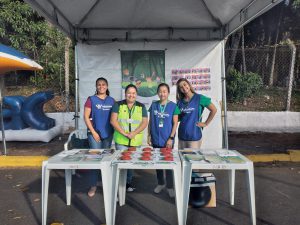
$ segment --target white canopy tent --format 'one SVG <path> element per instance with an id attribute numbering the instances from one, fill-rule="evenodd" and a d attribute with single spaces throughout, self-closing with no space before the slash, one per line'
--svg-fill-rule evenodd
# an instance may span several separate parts
<path id="1" fill-rule="evenodd" d="M 224 44 L 224 39 L 229 35 L 253 19 L 281 2 L 282 0 L 148 0 L 84 0 L 25 0 L 42 15 L 67 34 L 76 44 L 76 103 L 75 128 L 82 126 L 78 118 L 83 116 L 78 114 L 79 108 L 78 100 L 80 100 L 81 109 L 83 109 L 84 99 L 89 95 L 94 94 L 89 90 L 94 90 L 94 83 L 99 74 L 108 78 L 113 95 L 118 100 L 122 98 L 120 90 L 121 74 L 120 58 L 118 50 L 166 50 L 166 82 L 170 84 L 171 79 L 168 75 L 173 68 L 192 68 L 206 66 L 212 69 L 213 82 L 212 91 L 203 94 L 208 94 L 223 111 L 219 110 L 215 124 L 205 132 L 210 138 L 209 142 L 214 144 L 204 147 L 228 147 L 227 135 L 225 77 Z M 175 92 L 171 93 L 171 100 L 175 100 Z M 178 57 L 173 56 L 179 52 L 183 54 Z M 221 131 L 223 127 L 223 132 L 216 132 L 217 128 Z M 78 93 L 78 85 L 80 90 Z"/>
<path id="2" fill-rule="evenodd" d="M 150 0 L 86 0 L 25 0 L 42 15 L 45 17 L 76 41 L 98 42 L 101 41 L 142 41 L 146 40 L 159 41 L 182 40 L 195 40 L 199 41 L 208 40 L 222 40 L 229 35 L 251 20 L 265 12 L 282 1 L 280 0 Z"/>

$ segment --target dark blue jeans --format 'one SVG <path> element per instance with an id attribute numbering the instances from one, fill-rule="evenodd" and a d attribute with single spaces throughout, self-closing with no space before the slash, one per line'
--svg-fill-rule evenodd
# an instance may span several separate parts
<path id="1" fill-rule="evenodd" d="M 91 133 L 88 133 L 88 140 L 90 148 L 91 149 L 108 149 L 111 147 L 112 141 L 113 136 L 108 137 L 108 138 L 103 139 L 102 138 L 100 142 L 96 142 L 93 137 Z M 88 172 L 89 184 L 91 186 L 96 186 L 99 178 L 99 170 L 91 170 Z"/>

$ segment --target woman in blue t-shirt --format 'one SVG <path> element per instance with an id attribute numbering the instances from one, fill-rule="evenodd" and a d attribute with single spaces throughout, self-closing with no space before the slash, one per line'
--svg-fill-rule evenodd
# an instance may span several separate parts
<path id="1" fill-rule="evenodd" d="M 96 80 L 96 91 L 95 95 L 88 97 L 84 109 L 84 120 L 88 129 L 87 134 L 89 145 L 91 149 L 101 149 L 110 148 L 111 146 L 113 135 L 113 128 L 110 123 L 111 110 L 114 103 L 115 102 L 113 98 L 109 96 L 108 83 L 106 79 L 101 77 Z M 96 191 L 96 186 L 98 178 L 99 170 L 91 170 L 89 174 L 90 182 L 91 187 L 88 193 L 88 196 L 93 197 Z"/>
<path id="2" fill-rule="evenodd" d="M 153 146 L 155 148 L 162 148 L 164 147 L 173 148 L 175 135 L 178 123 L 178 116 L 180 112 L 177 106 L 174 102 L 168 100 L 170 90 L 169 86 L 165 83 L 161 83 L 156 90 L 160 100 L 153 102 L 149 109 L 150 115 L 150 119 L 148 129 L 148 144 Z M 170 197 L 174 197 L 173 182 L 173 175 L 171 170 L 166 170 L 166 184 L 168 193 Z M 163 170 L 157 170 L 157 176 L 158 184 L 154 190 L 155 193 L 160 193 L 165 187 L 164 175 Z"/>
<path id="3" fill-rule="evenodd" d="M 216 107 L 211 101 L 211 99 L 203 95 L 195 93 L 193 88 L 187 79 L 182 78 L 177 81 L 177 104 L 181 112 L 180 117 L 179 115 L 180 123 L 178 133 L 179 142 L 178 147 L 179 149 L 190 148 L 194 148 L 198 149 L 201 147 L 202 139 L 202 128 L 207 127 L 214 117 L 217 111 Z M 205 122 L 202 122 L 202 115 L 205 108 L 206 108 L 210 111 L 208 116 Z"/>

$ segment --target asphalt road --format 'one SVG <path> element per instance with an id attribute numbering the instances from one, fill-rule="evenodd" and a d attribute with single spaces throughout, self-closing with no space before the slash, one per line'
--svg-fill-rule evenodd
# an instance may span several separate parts
<path id="1" fill-rule="evenodd" d="M 267 164 L 255 167 L 255 181 L 257 221 L 257 225 L 295 225 L 300 224 L 299 210 L 300 206 L 300 164 L 287 163 L 278 165 Z M 0 174 L 0 225 L 12 225 L 21 224 L 32 225 L 41 224 L 41 169 L 21 169 L 9 170 L 1 169 Z M 98 188 L 96 195 L 92 198 L 88 197 L 86 193 L 88 189 L 85 171 L 81 171 L 78 176 L 73 176 L 72 193 L 72 206 L 65 205 L 65 188 L 63 171 L 55 171 L 51 173 L 49 192 L 48 216 L 46 220 L 50 223 L 59 222 L 65 225 L 80 225 L 105 224 L 102 190 Z M 177 219 L 174 199 L 170 199 L 166 192 L 159 194 L 152 193 L 156 183 L 154 171 L 136 171 L 134 182 L 137 188 L 135 192 L 127 194 L 126 205 L 121 207 L 117 206 L 116 225 L 177 225 Z M 217 207 L 201 209 L 189 208 L 187 225 L 243 225 L 250 224 L 247 189 L 245 179 L 245 172 L 236 172 L 236 196 L 235 205 L 231 207 L 228 201 L 228 181 L 227 172 L 215 172 L 217 179 Z"/>

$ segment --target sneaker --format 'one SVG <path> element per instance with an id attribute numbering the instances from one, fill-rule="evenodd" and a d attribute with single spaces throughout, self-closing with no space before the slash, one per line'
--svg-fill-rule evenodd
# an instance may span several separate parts
<path id="1" fill-rule="evenodd" d="M 93 197 L 95 195 L 97 188 L 96 186 L 92 186 L 88 192 L 88 196 L 91 197 Z"/>
<path id="2" fill-rule="evenodd" d="M 158 193 L 157 194 L 161 192 L 165 187 L 165 185 L 157 185 L 154 190 L 154 193 Z"/>
<path id="3" fill-rule="evenodd" d="M 127 183 L 126 186 L 127 193 L 128 192 L 133 192 L 136 188 L 133 187 L 131 183 Z"/>
<path id="4" fill-rule="evenodd" d="M 174 198 L 175 196 L 174 190 L 172 187 L 171 189 L 167 189 L 168 194 L 170 198 Z"/>

